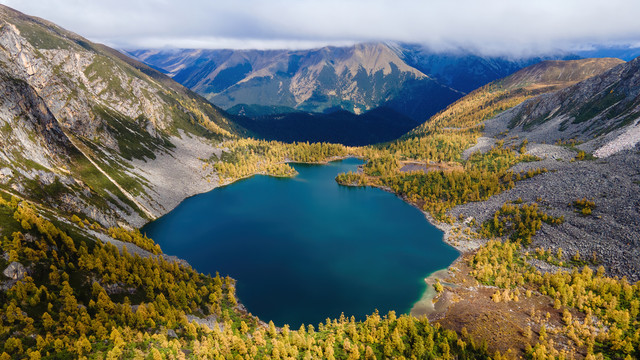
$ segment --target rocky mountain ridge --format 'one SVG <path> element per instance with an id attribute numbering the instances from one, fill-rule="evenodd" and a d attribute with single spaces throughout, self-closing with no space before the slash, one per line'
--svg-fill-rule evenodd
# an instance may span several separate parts
<path id="1" fill-rule="evenodd" d="M 637 235 L 640 231 L 637 221 L 640 201 L 638 189 L 640 162 L 638 120 L 638 82 L 640 71 L 640 58 L 624 63 L 615 59 L 579 60 L 583 63 L 561 64 L 551 63 L 535 65 L 500 81 L 505 87 L 526 85 L 534 78 L 558 79 L 557 74 L 572 75 L 564 77 L 564 88 L 536 96 L 483 122 L 484 133 L 477 146 L 467 150 L 467 156 L 476 151 L 486 151 L 498 141 L 504 141 L 506 145 L 519 146 L 526 140 L 526 154 L 537 156 L 541 161 L 521 163 L 513 168 L 514 172 L 527 171 L 542 167 L 549 171 L 518 183 L 514 188 L 482 202 L 472 202 L 452 209 L 451 216 L 472 215 L 476 221 L 483 222 L 492 218 L 494 213 L 506 202 L 521 201 L 525 203 L 537 203 L 551 215 L 564 217 L 564 222 L 556 226 L 542 225 L 540 232 L 533 237 L 532 247 L 550 248 L 589 257 L 594 264 L 603 265 L 611 274 L 634 281 L 639 279 L 640 269 L 635 259 L 640 255 Z M 586 198 L 595 204 L 593 212 L 586 215 L 576 210 L 575 201 Z M 540 86 L 531 81 L 530 91 L 540 90 Z M 566 65 L 565 71 L 557 71 Z"/>
<path id="2" fill-rule="evenodd" d="M 482 86 L 496 80 L 504 78 L 517 71 L 546 60 L 569 60 L 580 59 L 574 55 L 561 53 L 554 55 L 517 58 L 510 58 L 502 56 L 486 56 L 473 53 L 462 49 L 452 50 L 445 52 L 437 52 L 418 44 L 404 43 L 388 43 L 389 47 L 393 49 L 408 65 L 413 67 L 435 79 L 441 83 L 464 93 L 469 93 Z"/>
<path id="3" fill-rule="evenodd" d="M 321 112 L 341 109 L 359 114 L 380 106 L 387 106 L 418 121 L 422 121 L 465 93 L 438 81 L 407 63 L 401 54 L 388 44 L 378 43 L 366 43 L 343 48 L 335 47 L 296 51 L 278 50 L 259 51 L 255 50 L 238 51 L 228 50 L 138 50 L 127 52 L 140 60 L 165 71 L 177 81 L 206 97 L 214 103 L 226 108 L 241 104 L 288 107 L 292 109 L 313 112 Z"/>
<path id="4" fill-rule="evenodd" d="M 329 47 L 307 50 L 206 50 L 202 49 L 184 50 L 131 50 L 126 53 L 165 72 L 179 82 L 204 96 L 215 104 L 227 109 L 241 105 L 277 108 L 283 112 L 328 112 L 340 109 L 360 114 L 378 107 L 390 108 L 421 123 L 458 98 L 478 87 L 545 59 L 541 58 L 515 59 L 485 57 L 466 52 L 452 53 L 436 53 L 415 44 L 381 43 L 365 43 L 347 47 Z"/>
<path id="5" fill-rule="evenodd" d="M 5 190 L 28 198 L 35 188 L 44 188 L 44 201 L 72 212 L 83 212 L 106 225 L 124 224 L 138 226 L 170 210 L 185 197 L 215 186 L 215 174 L 203 172 L 201 163 L 180 155 L 186 152 L 195 158 L 207 158 L 216 152 L 215 142 L 244 131 L 228 120 L 223 113 L 198 96 L 161 74 L 110 49 L 93 43 L 44 20 L 30 17 L 3 6 L 0 10 L 0 74 L 3 94 L 1 114 L 3 146 L 0 156 Z M 175 176 L 158 176 L 160 167 Z"/>
<path id="6" fill-rule="evenodd" d="M 545 95 L 529 100 L 491 121 L 486 123 L 487 129 L 490 133 L 498 133 L 508 128 L 511 134 L 525 136 L 533 141 L 552 143 L 571 140 L 577 143 L 579 148 L 592 153 L 598 157 L 606 157 L 625 149 L 633 149 L 640 140 L 640 131 L 636 128 L 640 114 L 640 59 L 635 59 L 629 62 L 621 64 L 604 73 L 597 75 L 558 92 Z"/>
<path id="7" fill-rule="evenodd" d="M 440 84 L 418 70 L 408 65 L 386 45 L 380 43 L 357 44 L 351 47 L 326 47 L 317 49 L 293 51 L 285 50 L 170 50 L 166 51 L 150 50 L 128 51 L 129 54 L 140 60 L 165 71 L 177 81 L 199 93 L 217 105 L 228 108 L 241 104 L 284 107 L 307 112 L 323 112 L 341 109 L 359 114 L 383 105 L 387 105 L 410 117 L 424 119 L 443 106 L 461 96 L 459 92 Z M 410 104 L 404 97 L 410 97 L 416 104 Z M 421 100 L 422 95 L 429 99 L 428 103 Z"/>

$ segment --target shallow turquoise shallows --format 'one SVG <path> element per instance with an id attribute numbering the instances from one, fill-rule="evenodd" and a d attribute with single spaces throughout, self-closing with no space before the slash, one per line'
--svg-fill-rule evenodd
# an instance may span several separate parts
<path id="1" fill-rule="evenodd" d="M 341 313 L 361 319 L 378 309 L 383 315 L 389 311 L 408 312 L 425 290 L 424 278 L 434 271 L 447 267 L 459 255 L 454 249 L 442 242 L 442 233 L 428 222 L 420 211 L 390 193 L 374 188 L 356 188 L 340 186 L 333 180 L 338 173 L 356 169 L 361 162 L 355 158 L 323 165 L 294 164 L 299 176 L 289 179 L 257 176 L 189 198 L 167 215 L 145 226 L 142 231 L 159 243 L 165 253 L 184 258 L 199 272 L 232 276 L 237 280 L 237 296 L 250 312 L 266 321 L 273 320 L 278 327 L 287 324 L 296 329 L 303 323 L 316 325 L 326 319 L 339 317 Z"/>

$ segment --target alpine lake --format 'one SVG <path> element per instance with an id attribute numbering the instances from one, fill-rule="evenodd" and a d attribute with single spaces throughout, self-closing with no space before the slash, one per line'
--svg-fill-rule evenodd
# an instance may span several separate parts
<path id="1" fill-rule="evenodd" d="M 382 316 L 391 310 L 406 314 L 421 297 L 427 286 L 424 280 L 428 275 L 451 264 L 458 255 L 457 251 L 442 241 L 443 233 L 428 222 L 423 213 L 393 194 L 374 188 L 340 186 L 334 181 L 336 174 L 356 170 L 361 160 L 351 158 L 322 165 L 292 164 L 300 174 L 293 178 L 280 178 L 258 175 L 188 198 L 168 214 L 146 225 L 141 231 L 160 245 L 164 253 L 184 258 L 197 270 L 204 273 L 228 275 L 237 280 L 236 293 L 241 303 L 254 315 L 267 322 L 271 319 L 277 327 L 288 323 L 293 330 L 304 324 L 316 324 L 343 314 L 362 320 L 377 309 Z"/>

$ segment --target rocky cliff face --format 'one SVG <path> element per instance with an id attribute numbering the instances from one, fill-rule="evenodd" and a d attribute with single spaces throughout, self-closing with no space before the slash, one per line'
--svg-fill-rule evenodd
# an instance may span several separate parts
<path id="1" fill-rule="evenodd" d="M 2 189 L 18 196 L 41 198 L 50 205 L 62 204 L 63 210 L 82 212 L 101 221 L 105 225 L 125 224 L 138 225 L 167 212 L 186 196 L 209 189 L 215 185 L 215 174 L 203 173 L 199 158 L 208 158 L 217 151 L 215 145 L 219 140 L 232 137 L 241 130 L 227 120 L 219 110 L 165 76 L 110 49 L 93 43 L 43 20 L 26 16 L 7 7 L 0 7 L 0 124 L 2 131 L 0 155 Z M 161 169 L 168 166 L 172 171 Z"/>

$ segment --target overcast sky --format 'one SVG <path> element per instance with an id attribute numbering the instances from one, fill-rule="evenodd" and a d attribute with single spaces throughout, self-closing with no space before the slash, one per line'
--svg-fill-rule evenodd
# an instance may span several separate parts
<path id="1" fill-rule="evenodd" d="M 26 13 L 50 20 L 91 40 L 120 48 L 156 48 L 169 47 L 192 48 L 308 48 L 330 44 L 342 45 L 366 41 L 397 41 L 423 43 L 434 50 L 461 48 L 487 54 L 525 55 L 587 47 L 594 45 L 625 44 L 640 46 L 640 0 L 367 0 L 0 0 L 4 4 Z"/>

